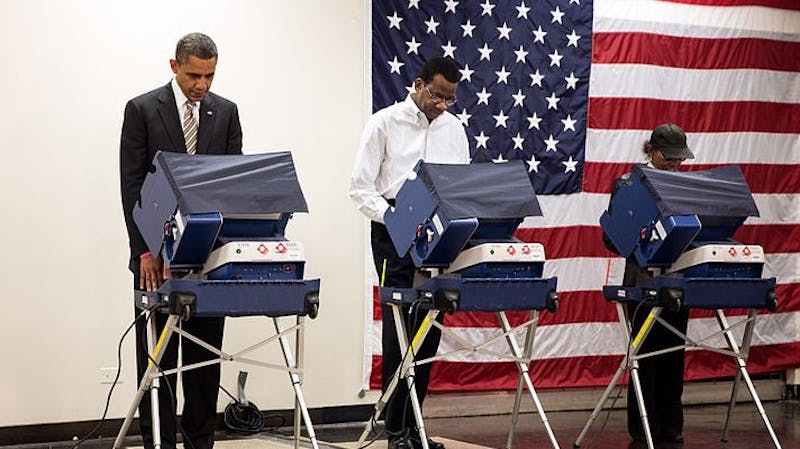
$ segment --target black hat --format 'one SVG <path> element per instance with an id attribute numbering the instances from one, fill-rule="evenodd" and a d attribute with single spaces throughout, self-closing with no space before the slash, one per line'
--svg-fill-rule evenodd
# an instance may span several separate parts
<path id="1" fill-rule="evenodd" d="M 675 124 L 667 123 L 656 127 L 652 132 L 649 143 L 652 147 L 660 151 L 665 158 L 678 158 L 693 159 L 694 155 L 687 145 L 686 136 L 685 131 Z"/>

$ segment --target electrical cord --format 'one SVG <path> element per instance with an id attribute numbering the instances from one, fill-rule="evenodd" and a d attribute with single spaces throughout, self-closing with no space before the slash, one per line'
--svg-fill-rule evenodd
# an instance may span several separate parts
<path id="1" fill-rule="evenodd" d="M 114 391 L 118 383 L 121 374 L 122 356 L 122 344 L 127 336 L 134 327 L 137 321 L 147 312 L 155 308 L 157 306 L 151 306 L 151 308 L 147 308 L 138 314 L 123 333 L 118 342 L 117 349 L 117 367 L 115 376 L 107 394 L 105 405 L 102 415 L 98 424 L 83 437 L 78 440 L 70 449 L 75 449 L 88 440 L 93 437 L 106 421 L 108 411 L 110 406 L 110 402 Z"/>
<path id="2" fill-rule="evenodd" d="M 408 437 L 408 429 L 406 429 L 406 413 L 410 398 L 410 389 L 415 387 L 415 377 L 408 388 L 402 412 L 403 416 L 401 425 L 403 430 L 397 433 L 387 431 L 385 427 L 381 430 L 377 432 L 371 440 L 359 447 L 359 449 L 365 449 L 377 441 L 383 436 L 390 437 Z M 409 307 L 409 312 L 404 324 L 406 329 L 411 328 L 411 324 L 417 321 L 419 307 L 425 300 L 418 299 L 411 303 Z M 385 412 L 384 421 L 388 421 L 391 410 L 390 404 L 397 399 L 396 390 L 387 401 L 384 408 Z M 399 366 L 403 366 L 410 354 L 412 358 L 412 362 L 415 362 L 415 355 L 412 350 L 406 350 L 400 362 Z M 371 421 L 373 429 L 378 428 L 377 417 L 373 414 Z M 398 378 L 398 385 L 403 380 Z M 409 349 L 413 349 L 410 345 Z"/>
<path id="3" fill-rule="evenodd" d="M 233 400 L 226 407 L 224 413 L 224 421 L 227 428 L 236 433 L 247 434 L 247 435 L 262 432 L 272 432 L 283 426 L 286 421 L 285 417 L 278 414 L 271 414 L 263 415 L 260 410 L 253 402 L 248 400 L 246 404 L 234 396 L 220 384 L 219 388 Z M 277 419 L 278 423 L 272 426 L 266 427 L 264 422 L 271 419 Z"/>

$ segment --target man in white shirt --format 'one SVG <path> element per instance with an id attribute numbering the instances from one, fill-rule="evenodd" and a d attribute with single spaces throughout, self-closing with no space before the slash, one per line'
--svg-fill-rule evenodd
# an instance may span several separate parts
<path id="1" fill-rule="evenodd" d="M 419 76 L 414 82 L 414 92 L 408 95 L 404 101 L 378 111 L 368 121 L 363 132 L 353 171 L 349 195 L 361 212 L 371 220 L 371 240 L 374 264 L 383 286 L 412 287 L 415 266 L 409 255 L 398 257 L 384 224 L 384 213 L 393 205 L 395 196 L 418 160 L 435 163 L 468 164 L 470 155 L 467 138 L 461 122 L 446 109 L 456 102 L 456 91 L 460 77 L 458 67 L 452 59 L 436 56 L 425 63 Z M 385 419 L 390 449 L 420 449 L 422 445 L 416 430 L 414 417 L 409 402 L 406 382 L 400 382 L 385 410 Z M 391 311 L 387 306 L 382 306 L 382 383 L 385 390 L 402 359 Z M 421 404 L 426 395 L 431 365 L 426 364 L 415 368 L 415 388 Z M 441 334 L 434 327 L 420 348 L 416 358 L 423 359 L 436 354 Z M 404 307 L 407 333 L 413 336 L 424 317 L 425 313 L 412 313 Z M 429 440 L 430 449 L 443 449 L 445 445 Z"/>

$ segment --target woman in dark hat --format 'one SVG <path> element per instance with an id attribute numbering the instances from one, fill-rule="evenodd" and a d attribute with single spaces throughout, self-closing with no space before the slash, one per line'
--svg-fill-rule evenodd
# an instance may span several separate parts
<path id="1" fill-rule="evenodd" d="M 683 416 L 681 398 L 683 390 L 684 356 L 685 350 L 675 351 L 639 360 L 639 376 L 649 424 L 653 439 L 661 442 L 682 443 Z M 650 139 L 642 147 L 648 160 L 646 166 L 660 170 L 676 171 L 684 160 L 695 158 L 686 142 L 686 134 L 678 125 L 666 123 L 658 126 L 652 131 Z M 646 353 L 684 344 L 683 340 L 661 324 L 656 323 L 638 353 Z M 628 383 L 627 408 L 628 430 L 636 445 L 646 440 L 632 382 Z M 626 258 L 623 286 L 634 286 L 646 282 L 654 275 L 645 268 L 639 266 L 634 256 Z M 688 310 L 675 312 L 663 309 L 660 316 L 679 331 L 686 333 L 688 321 Z M 650 311 L 650 306 L 638 305 L 628 310 L 632 328 L 632 335 L 636 335 Z M 611 198 L 624 185 L 630 184 L 630 172 L 615 180 L 612 186 Z M 604 243 L 609 250 L 619 253 L 611 242 L 604 234 Z"/>

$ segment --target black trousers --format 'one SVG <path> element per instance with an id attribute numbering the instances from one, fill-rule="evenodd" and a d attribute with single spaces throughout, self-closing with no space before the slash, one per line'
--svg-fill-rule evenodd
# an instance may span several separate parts
<path id="1" fill-rule="evenodd" d="M 404 258 L 399 257 L 383 224 L 371 222 L 371 240 L 374 262 L 379 278 L 383 275 L 384 259 L 386 267 L 383 283 L 384 287 L 412 287 L 415 267 L 408 253 Z M 403 380 L 398 385 L 384 412 L 385 428 L 390 437 L 407 431 L 414 435 L 416 431 L 413 410 L 410 403 L 407 383 Z M 400 350 L 391 306 L 382 305 L 382 387 L 385 391 L 392 377 L 402 361 L 403 355 Z M 430 377 L 431 363 L 415 367 L 414 387 L 421 406 L 426 395 Z M 416 359 L 424 359 L 436 355 L 442 332 L 437 328 L 432 328 L 418 350 Z M 425 317 L 427 310 L 413 310 L 408 307 L 403 307 L 403 315 L 406 320 L 405 327 L 409 340 L 413 337 Z M 443 315 L 439 315 L 438 322 L 443 321 Z"/>
<path id="2" fill-rule="evenodd" d="M 184 404 L 180 423 L 190 442 L 184 442 L 185 449 L 213 449 L 220 370 L 219 363 L 181 373 Z M 177 424 L 176 419 L 176 405 L 173 395 L 177 392 L 175 375 L 167 376 L 169 389 L 162 377 L 159 393 L 159 413 L 161 429 L 162 449 L 174 449 L 176 445 Z M 223 336 L 224 318 L 203 318 L 193 317 L 181 324 L 183 329 L 207 343 L 221 349 Z M 136 324 L 136 344 L 137 378 L 140 383 L 148 364 L 145 318 L 140 318 Z M 152 415 L 149 394 L 145 394 L 139 405 L 140 429 L 145 449 L 153 449 Z M 184 366 L 218 357 L 207 350 L 185 339 L 182 349 L 182 360 Z M 174 334 L 159 365 L 162 370 L 174 369 L 177 364 L 178 336 Z M 166 323 L 168 315 L 161 313 L 153 314 L 159 333 Z M 139 289 L 139 270 L 138 261 L 134 262 L 134 288 Z"/>
<path id="3" fill-rule="evenodd" d="M 651 433 L 654 439 L 674 437 L 681 434 L 683 426 L 683 415 L 681 398 L 683 390 L 684 364 L 685 350 L 681 350 L 639 360 L 639 376 Z M 639 350 L 640 354 L 684 344 L 684 340 L 674 334 L 661 324 L 656 322 Z M 635 439 L 644 439 L 644 432 L 632 381 L 628 385 L 628 394 L 627 417 L 629 434 Z M 659 316 L 681 332 L 686 333 L 689 315 L 687 310 L 672 312 L 664 308 Z M 636 311 L 634 306 L 628 307 L 632 325 L 632 335 L 635 337 L 652 308 L 642 305 Z"/>

